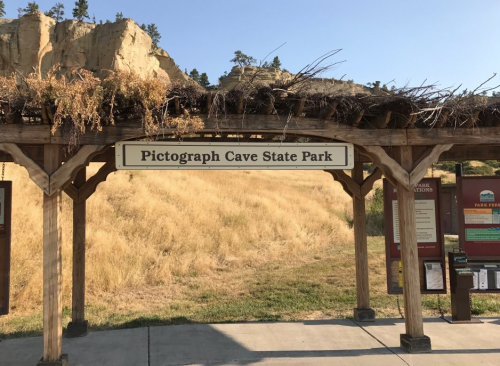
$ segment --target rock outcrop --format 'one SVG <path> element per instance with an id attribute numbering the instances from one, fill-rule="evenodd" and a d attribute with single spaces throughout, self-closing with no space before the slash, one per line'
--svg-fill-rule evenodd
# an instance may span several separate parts
<path id="1" fill-rule="evenodd" d="M 76 68 L 85 68 L 100 74 L 106 70 L 123 71 L 132 71 L 143 77 L 150 75 L 168 80 L 187 80 L 188 78 L 175 64 L 174 60 L 162 49 L 152 50 L 152 39 L 131 19 L 124 19 L 115 23 L 95 24 L 69 20 L 58 23 L 53 19 L 40 12 L 25 15 L 18 19 L 0 19 L 0 76 L 7 76 L 16 71 L 26 74 L 36 71 L 44 75 L 56 64 L 60 64 L 62 71 L 66 71 Z"/>
<path id="2" fill-rule="evenodd" d="M 223 90 L 230 90 L 251 80 L 256 84 L 270 84 L 280 80 L 286 81 L 291 79 L 294 75 L 276 68 L 261 68 L 254 66 L 247 66 L 243 67 L 235 66 L 228 75 L 221 78 L 219 87 Z M 373 89 L 351 82 L 332 79 L 320 78 L 313 78 L 300 85 L 300 91 L 304 93 L 311 94 L 319 93 L 324 94 L 342 94 L 346 95 L 365 94 L 370 94 L 375 93 Z"/>

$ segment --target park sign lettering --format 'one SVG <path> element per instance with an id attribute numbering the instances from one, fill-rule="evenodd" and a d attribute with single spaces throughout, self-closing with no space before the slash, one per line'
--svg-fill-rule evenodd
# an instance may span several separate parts
<path id="1" fill-rule="evenodd" d="M 170 142 L 158 141 L 154 142 L 128 141 L 115 143 L 116 169 L 121 170 L 255 170 L 265 169 L 288 170 L 315 169 L 319 170 L 352 169 L 354 164 L 353 144 L 344 143 L 248 143 L 244 142 L 224 143 Z"/>

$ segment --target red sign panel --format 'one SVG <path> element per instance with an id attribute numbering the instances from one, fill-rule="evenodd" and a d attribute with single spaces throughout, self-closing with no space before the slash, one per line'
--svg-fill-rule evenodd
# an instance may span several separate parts
<path id="1" fill-rule="evenodd" d="M 421 275 L 421 293 L 446 293 L 445 274 L 444 242 L 441 224 L 440 204 L 441 188 L 441 182 L 439 178 L 425 178 L 414 188 L 415 196 L 415 210 L 418 252 Z M 402 275 L 401 252 L 397 190 L 388 180 L 384 179 L 383 185 L 384 193 L 384 201 L 386 248 L 388 284 L 388 292 L 396 294 L 402 292 Z"/>
<path id="2" fill-rule="evenodd" d="M 8 314 L 9 310 L 9 299 L 10 277 L 10 266 L 11 244 L 11 240 L 10 236 L 11 232 L 11 210 L 12 188 L 12 182 L 0 181 L 0 315 Z"/>
<path id="3" fill-rule="evenodd" d="M 500 259 L 500 177 L 457 177 L 459 219 L 460 235 L 460 246 L 468 255 L 470 259 L 490 258 L 495 257 Z"/>

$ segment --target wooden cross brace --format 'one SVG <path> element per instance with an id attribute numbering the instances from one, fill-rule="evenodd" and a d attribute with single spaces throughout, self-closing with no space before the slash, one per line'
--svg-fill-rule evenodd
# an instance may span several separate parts
<path id="1" fill-rule="evenodd" d="M 73 180 L 79 169 L 89 164 L 92 157 L 100 153 L 104 149 L 108 147 L 104 145 L 88 145 L 82 146 L 78 152 L 64 164 L 58 168 L 55 172 L 49 175 L 42 166 L 41 166 L 28 156 L 20 147 L 13 143 L 0 143 L 0 150 L 7 152 L 13 157 L 14 162 L 26 168 L 29 174 L 30 178 L 47 196 L 51 196 Z"/>
<path id="2" fill-rule="evenodd" d="M 324 170 L 331 174 L 336 181 L 340 182 L 345 192 L 349 194 L 353 198 L 363 199 L 371 190 L 375 181 L 381 178 L 382 174 L 382 170 L 378 167 L 359 185 L 353 178 L 348 175 L 342 170 Z"/>
<path id="3" fill-rule="evenodd" d="M 72 198 L 75 203 L 80 203 L 86 201 L 95 191 L 98 185 L 102 182 L 106 180 L 109 174 L 116 171 L 115 156 L 111 155 L 108 161 L 99 169 L 97 173 L 87 180 L 82 186 L 78 187 L 75 184 L 71 183 L 66 186 L 64 190 L 67 195 Z"/>
<path id="4" fill-rule="evenodd" d="M 437 145 L 427 148 L 422 155 L 413 165 L 411 171 L 406 171 L 402 166 L 389 156 L 383 148 L 379 146 L 369 146 L 357 147 L 360 153 L 369 157 L 377 167 L 380 167 L 383 172 L 385 177 L 396 187 L 398 182 L 408 190 L 412 190 L 421 180 L 425 175 L 429 167 L 434 163 L 438 161 L 440 155 L 451 148 L 453 144 L 446 144 L 444 145 Z"/>

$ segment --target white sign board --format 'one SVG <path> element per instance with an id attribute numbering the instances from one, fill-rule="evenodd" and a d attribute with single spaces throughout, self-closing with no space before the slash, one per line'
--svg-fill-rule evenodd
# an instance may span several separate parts
<path id="1" fill-rule="evenodd" d="M 354 149 L 352 144 L 343 143 L 220 143 L 172 142 L 158 141 L 154 142 L 127 141 L 115 143 L 116 162 L 116 169 L 121 170 L 237 170 L 259 170 L 270 169 L 277 170 L 314 169 L 319 170 L 352 169 L 354 165 Z"/>
<path id="2" fill-rule="evenodd" d="M 417 237 L 417 243 L 432 243 L 437 242 L 436 214 L 435 201 L 433 200 L 427 200 L 415 200 L 416 227 Z M 394 243 L 400 243 L 399 215 L 398 208 L 398 201 L 392 201 L 393 211 Z"/>

